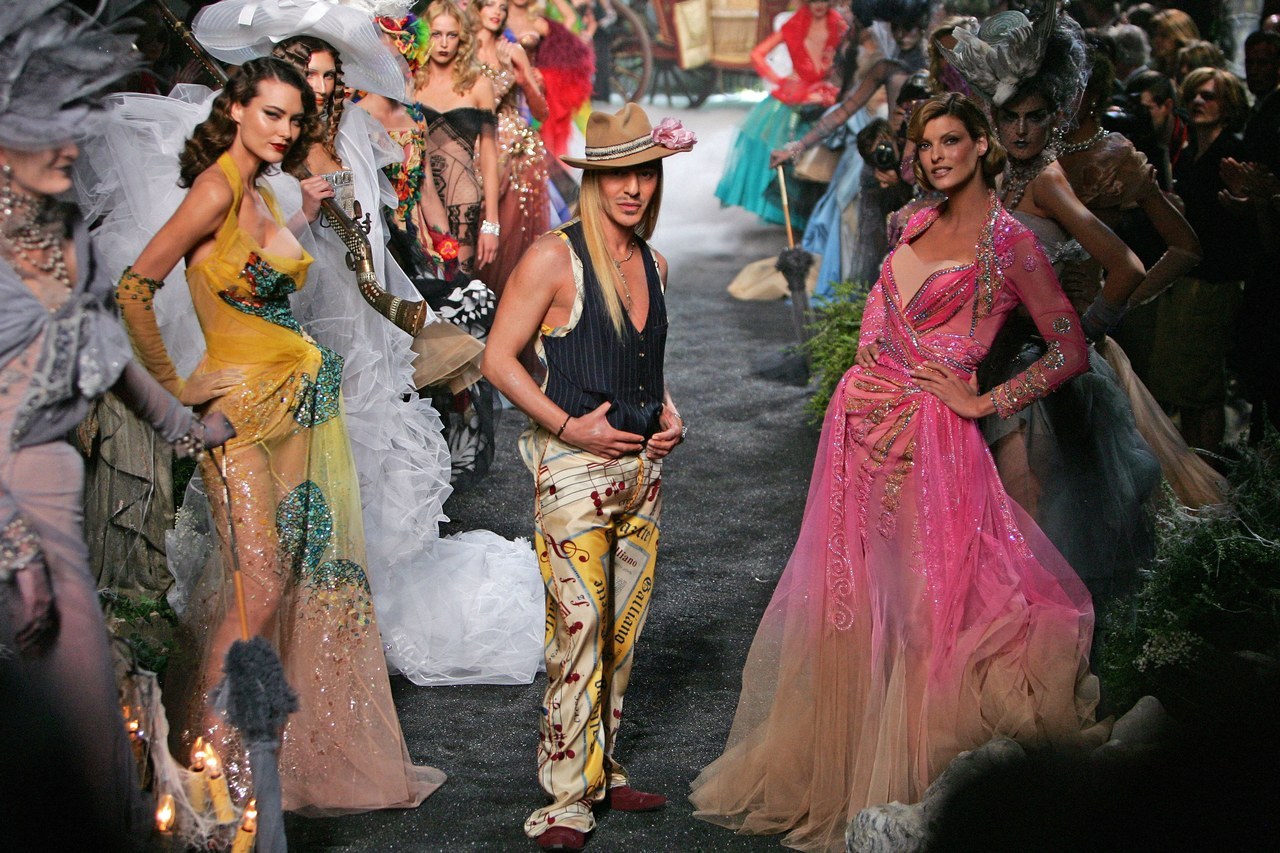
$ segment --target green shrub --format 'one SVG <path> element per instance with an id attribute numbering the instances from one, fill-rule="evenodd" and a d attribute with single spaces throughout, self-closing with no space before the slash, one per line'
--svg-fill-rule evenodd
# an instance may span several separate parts
<path id="1" fill-rule="evenodd" d="M 851 282 L 842 282 L 833 286 L 833 298 L 818 308 L 817 318 L 811 329 L 812 335 L 805 345 L 811 360 L 811 371 L 817 385 L 806 409 L 813 423 L 821 423 L 831 396 L 840 380 L 854 362 L 868 285 Z"/>
<path id="2" fill-rule="evenodd" d="M 1144 694 L 1155 694 L 1168 704 L 1193 708 L 1203 705 L 1210 690 L 1242 660 L 1275 658 L 1280 650 L 1280 437 L 1273 431 L 1258 448 L 1244 448 L 1228 475 L 1232 484 L 1227 505 L 1194 513 L 1170 505 L 1158 515 L 1158 555 L 1137 592 L 1128 601 L 1118 601 L 1109 610 L 1099 671 L 1116 707 L 1124 707 Z"/>
<path id="3" fill-rule="evenodd" d="M 99 599 L 104 611 L 106 624 L 111 634 L 128 645 L 132 651 L 136 665 L 157 674 L 162 680 L 176 645 L 177 616 L 166 600 L 127 594 L 110 589 L 99 590 Z"/>

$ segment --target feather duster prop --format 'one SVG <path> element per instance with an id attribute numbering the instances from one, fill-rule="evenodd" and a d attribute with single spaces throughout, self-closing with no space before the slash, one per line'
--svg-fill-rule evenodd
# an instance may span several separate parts
<path id="1" fill-rule="evenodd" d="M 138 68 L 141 59 L 132 46 L 132 38 L 82 15 L 68 5 L 48 0 L 27 0 L 0 4 L 0 145 L 21 150 L 37 150 L 90 134 L 102 112 L 95 96 L 105 88 Z"/>

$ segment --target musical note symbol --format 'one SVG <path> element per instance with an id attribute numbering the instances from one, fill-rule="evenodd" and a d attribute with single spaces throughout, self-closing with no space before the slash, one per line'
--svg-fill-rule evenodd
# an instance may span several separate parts
<path id="1" fill-rule="evenodd" d="M 572 541 L 560 542 L 548 534 L 543 535 L 550 548 L 559 558 L 569 560 L 575 559 L 583 564 L 589 561 L 589 553 Z"/>
<path id="2" fill-rule="evenodd" d="M 655 501 L 658 495 L 662 481 L 660 476 L 650 486 L 646 495 L 646 501 L 651 502 Z"/>

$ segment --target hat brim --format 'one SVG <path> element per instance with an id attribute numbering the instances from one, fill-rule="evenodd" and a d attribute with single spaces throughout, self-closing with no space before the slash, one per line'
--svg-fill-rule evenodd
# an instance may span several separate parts
<path id="1" fill-rule="evenodd" d="M 225 62 L 238 65 L 252 59 L 269 55 L 277 43 L 293 36 L 306 35 L 321 39 L 334 47 L 342 63 L 344 82 L 348 88 L 371 92 L 400 101 L 406 100 L 408 68 L 403 58 L 381 40 L 381 31 L 371 17 L 351 6 L 291 6 L 282 8 L 275 2 L 249 2 L 245 0 L 224 0 L 202 8 L 193 21 L 192 31 L 197 40 L 215 57 Z"/>
<path id="2" fill-rule="evenodd" d="M 566 164 L 587 171 L 594 171 L 613 170 L 629 168 L 662 159 L 669 156 L 683 152 L 682 150 L 668 148 L 658 145 L 621 157 L 610 159 L 591 159 L 562 156 L 559 159 Z"/>

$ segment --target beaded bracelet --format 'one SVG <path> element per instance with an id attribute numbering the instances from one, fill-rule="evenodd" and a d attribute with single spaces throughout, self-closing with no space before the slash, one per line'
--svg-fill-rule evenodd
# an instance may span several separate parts
<path id="1" fill-rule="evenodd" d="M 174 441 L 173 446 L 178 456 L 198 460 L 202 459 L 206 451 L 204 424 L 198 420 L 193 422 L 188 432 Z"/>
<path id="2" fill-rule="evenodd" d="M 133 271 L 132 267 L 126 267 L 119 280 L 116 290 L 116 297 L 118 301 L 131 301 L 149 303 L 153 300 L 155 292 L 164 285 L 162 281 L 145 277 Z"/>
<path id="3" fill-rule="evenodd" d="M 496 237 L 500 236 L 500 224 L 486 219 L 481 221 L 480 233 L 484 235 L 491 235 Z"/>

